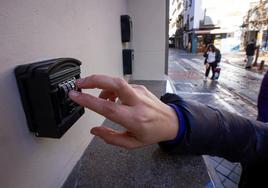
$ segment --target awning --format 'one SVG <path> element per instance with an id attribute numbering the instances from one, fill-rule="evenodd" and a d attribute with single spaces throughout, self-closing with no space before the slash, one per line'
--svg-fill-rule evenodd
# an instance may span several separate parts
<path id="1" fill-rule="evenodd" d="M 193 32 L 196 34 L 210 34 L 210 31 L 212 30 L 197 30 Z"/>
<path id="2" fill-rule="evenodd" d="M 231 33 L 235 31 L 234 29 L 213 29 L 211 30 L 197 30 L 193 32 L 196 34 L 216 34 L 227 33 Z"/>
<path id="3" fill-rule="evenodd" d="M 231 33 L 235 31 L 234 29 L 213 29 L 213 31 L 212 29 L 210 33 L 213 34 L 227 33 Z"/>

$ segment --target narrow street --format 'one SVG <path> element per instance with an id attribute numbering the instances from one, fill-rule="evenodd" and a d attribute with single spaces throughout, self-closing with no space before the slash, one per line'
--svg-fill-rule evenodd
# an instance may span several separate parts
<path id="1" fill-rule="evenodd" d="M 249 71 L 229 63 L 228 63 L 223 54 L 220 66 L 222 68 L 220 77 L 218 81 L 213 81 L 208 79 L 207 83 L 203 81 L 205 69 L 203 62 L 204 58 L 200 55 L 189 54 L 183 51 L 175 49 L 170 49 L 169 54 L 169 76 L 175 87 L 177 94 L 187 99 L 195 100 L 205 104 L 207 104 L 217 108 L 224 109 L 251 119 L 256 119 L 257 113 L 256 106 L 259 89 L 263 75 L 255 72 Z M 217 187 L 237 187 L 240 178 L 241 168 L 238 163 L 232 163 L 226 160 L 216 157 L 204 156 L 208 169 L 213 180 Z"/>
<path id="2" fill-rule="evenodd" d="M 256 108 L 257 100 L 259 89 L 263 75 L 258 73 L 252 72 L 225 62 L 224 54 L 222 57 L 222 62 L 219 64 L 222 69 L 220 77 L 218 81 L 213 81 L 209 80 L 206 82 L 203 81 L 204 76 L 205 68 L 203 63 L 204 59 L 202 55 L 188 54 L 183 51 L 175 49 L 170 49 L 169 56 L 169 75 L 173 82 L 178 92 L 185 95 L 191 98 L 188 94 L 195 95 L 201 94 L 211 96 L 210 98 L 216 99 L 214 98 L 220 99 L 221 103 L 225 102 L 224 106 L 228 104 L 232 106 L 229 110 L 234 110 L 239 113 L 243 113 L 249 112 L 250 117 L 256 119 Z M 209 104 L 208 100 L 202 97 L 205 102 Z M 240 106 L 243 105 L 243 108 Z"/>

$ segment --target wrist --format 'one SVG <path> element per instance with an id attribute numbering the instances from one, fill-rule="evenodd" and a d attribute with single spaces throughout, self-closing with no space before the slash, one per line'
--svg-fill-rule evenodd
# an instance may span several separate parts
<path id="1" fill-rule="evenodd" d="M 169 104 L 168 106 L 169 110 L 168 122 L 170 123 L 167 124 L 168 132 L 167 136 L 165 140 L 167 141 L 176 139 L 177 135 L 177 134 L 179 131 L 179 127 L 180 127 L 179 123 L 179 119 L 177 114 L 173 107 L 172 108 Z"/>
<path id="2" fill-rule="evenodd" d="M 161 142 L 170 145 L 172 145 L 180 143 L 183 138 L 185 134 L 186 128 L 185 122 L 182 111 L 181 110 L 177 105 L 173 104 L 168 104 L 169 106 L 173 111 L 176 115 L 177 120 L 177 124 L 171 123 L 172 127 L 176 128 L 176 127 L 172 125 L 177 125 L 177 129 L 174 129 L 176 134 L 174 138 L 174 131 L 170 138 L 173 138 L 163 142 Z"/>

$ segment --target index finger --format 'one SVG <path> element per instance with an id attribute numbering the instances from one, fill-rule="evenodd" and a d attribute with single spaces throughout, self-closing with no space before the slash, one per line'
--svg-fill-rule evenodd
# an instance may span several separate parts
<path id="1" fill-rule="evenodd" d="M 89 94 L 79 92 L 72 90 L 68 94 L 71 99 L 76 103 L 89 109 L 101 115 L 102 115 L 108 119 L 117 123 L 121 125 L 129 130 L 133 130 L 136 128 L 137 130 L 137 126 L 131 126 L 135 123 L 133 123 L 134 119 L 130 107 L 113 102 L 109 101 L 93 96 Z"/>
<path id="2" fill-rule="evenodd" d="M 105 75 L 93 75 L 80 79 L 76 81 L 76 85 L 78 88 L 85 89 L 93 89 L 95 88 L 102 89 L 115 92 L 117 94 L 121 101 L 125 103 L 130 105 L 135 103 L 137 99 L 137 97 L 135 91 L 124 79 L 117 77 L 113 77 Z"/>

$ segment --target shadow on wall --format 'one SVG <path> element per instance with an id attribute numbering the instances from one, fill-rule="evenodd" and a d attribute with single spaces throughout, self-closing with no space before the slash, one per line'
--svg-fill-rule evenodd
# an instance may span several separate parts
<path id="1" fill-rule="evenodd" d="M 3 129 L 0 134 L 1 134 L 1 138 L 8 136 L 10 141 L 10 134 L 11 134 L 15 137 L 21 137 L 30 136 L 31 134 L 28 130 L 24 113 L 20 99 L 19 90 L 18 91 L 14 70 L 15 67 L 9 69 L 5 72 L 1 72 L 0 86 L 1 94 L 0 93 L 1 101 L 1 105 L 0 109 L 1 115 L 0 114 L 1 119 L 2 129 Z"/>
<path id="2" fill-rule="evenodd" d="M 8 69 L 7 68 L 5 72 L 1 71 L 0 88 L 0 116 L 1 122 L 0 141 L 0 145 L 4 143 L 4 144 L 1 148 L 0 162 L 4 164 L 5 158 L 8 162 L 5 164 L 9 164 L 12 159 L 18 159 L 19 156 L 17 156 L 19 151 L 24 151 L 20 154 L 25 154 L 30 155 L 28 152 L 36 150 L 42 150 L 42 146 L 45 144 L 46 146 L 50 145 L 53 147 L 59 143 L 64 141 L 64 139 L 60 140 L 44 138 L 37 138 L 34 134 L 29 131 L 25 115 L 21 101 L 19 91 L 18 89 L 14 71 L 15 67 L 12 68 Z M 20 158 L 23 160 L 25 156 Z M 54 146 L 50 144 L 53 142 Z M 15 161 L 11 162 L 15 164 Z M 3 152 L 5 150 L 8 152 Z"/>

